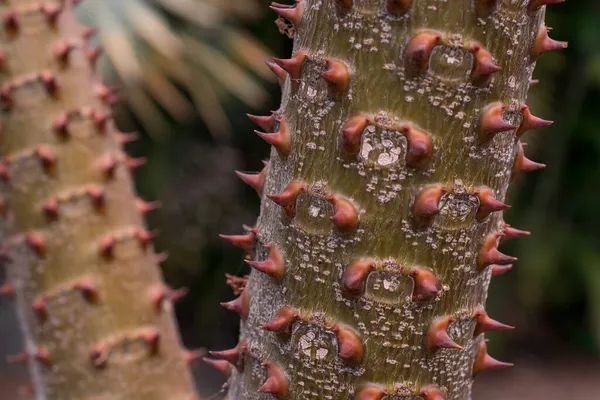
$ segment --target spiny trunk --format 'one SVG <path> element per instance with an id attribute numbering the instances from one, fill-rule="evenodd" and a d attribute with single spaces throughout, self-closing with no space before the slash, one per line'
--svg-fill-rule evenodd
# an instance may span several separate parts
<path id="1" fill-rule="evenodd" d="M 508 207 L 502 202 L 513 174 L 544 167 L 524 158 L 520 138 L 527 130 L 550 124 L 532 115 L 524 105 L 535 61 L 542 53 L 567 46 L 549 39 L 544 24 L 544 6 L 557 0 L 453 0 L 302 0 L 293 6 L 273 4 L 272 8 L 294 25 L 294 56 L 288 60 L 275 60 L 271 67 L 284 83 L 282 105 L 271 117 L 252 117 L 268 133 L 259 135 L 274 146 L 266 174 L 240 176 L 264 195 L 256 232 L 228 240 L 252 250 L 252 274 L 241 298 L 225 306 L 242 314 L 240 345 L 227 356 L 239 370 L 233 374 L 230 392 L 231 399 L 350 399 L 361 400 L 413 398 L 469 400 L 474 375 L 482 371 L 510 366 L 488 356 L 483 332 L 513 328 L 490 319 L 483 308 L 491 276 L 507 271 L 514 259 L 496 250 L 501 240 L 527 234 L 505 225 L 501 212 Z"/>
<path id="2" fill-rule="evenodd" d="M 14 357 L 14 361 L 28 362 L 36 398 L 49 400 L 190 399 L 195 392 L 174 324 L 170 301 L 180 294 L 163 285 L 151 241 L 153 234 L 145 230 L 142 215 L 155 207 L 135 199 L 130 172 L 141 161 L 127 158 L 120 145 L 131 137 L 117 132 L 106 104 L 112 101 L 112 94 L 100 84 L 92 68 L 99 51 L 87 47 L 86 36 L 92 33 L 77 24 L 73 8 L 78 1 L 50 1 L 13 0 L 2 2 L 1 10 L 2 123 L 1 166 L 4 247 L 2 255 L 9 279 L 1 292 L 14 297 L 25 337 L 26 352 Z"/>

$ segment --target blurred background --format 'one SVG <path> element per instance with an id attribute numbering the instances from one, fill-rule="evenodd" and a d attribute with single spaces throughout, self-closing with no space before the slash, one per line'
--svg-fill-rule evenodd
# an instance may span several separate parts
<path id="1" fill-rule="evenodd" d="M 87 0 L 80 10 L 83 23 L 100 28 L 105 53 L 102 70 L 109 85 L 118 89 L 120 101 L 114 104 L 118 124 L 123 131 L 139 131 L 141 139 L 127 146 L 130 155 L 148 157 L 147 165 L 135 173 L 139 195 L 148 200 L 161 200 L 164 208 L 148 218 L 148 224 L 162 233 L 155 241 L 156 250 L 170 253 L 163 267 L 165 279 L 173 287 L 187 286 L 191 292 L 175 306 L 182 336 L 187 348 L 226 349 L 237 344 L 238 318 L 218 306 L 234 297 L 225 282 L 224 273 L 243 275 L 248 272 L 241 251 L 219 240 L 218 233 L 241 233 L 243 224 L 253 225 L 260 205 L 256 194 L 236 177 L 232 170 L 255 171 L 262 167 L 261 160 L 269 156 L 269 147 L 256 137 L 245 112 L 262 115 L 278 107 L 280 89 L 263 62 L 270 56 L 290 55 L 292 41 L 280 34 L 266 0 Z M 554 28 L 553 38 L 569 41 L 569 49 L 542 57 L 533 76 L 542 82 L 530 90 L 529 103 L 534 114 L 557 123 L 527 136 L 529 158 L 548 164 L 548 169 L 519 177 L 510 187 L 509 203 L 515 206 L 505 214 L 507 223 L 532 232 L 532 236 L 504 244 L 504 252 L 520 258 L 511 272 L 493 280 L 488 303 L 491 316 L 519 328 L 510 333 L 491 334 L 490 353 L 502 360 L 514 362 L 517 366 L 505 372 L 484 374 L 476 381 L 474 399 L 583 400 L 600 399 L 600 130 L 600 1 L 578 0 L 548 7 L 547 23 Z M 20 337 L 9 302 L 0 298 L 0 385 L 7 400 L 18 399 L 18 387 L 26 382 L 25 369 L 3 363 L 6 355 L 20 352 Z M 224 378 L 201 363 L 193 367 L 203 398 L 217 397 Z"/>

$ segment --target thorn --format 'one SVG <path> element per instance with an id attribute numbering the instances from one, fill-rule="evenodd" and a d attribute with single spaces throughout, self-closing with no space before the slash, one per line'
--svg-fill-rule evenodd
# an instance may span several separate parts
<path id="1" fill-rule="evenodd" d="M 359 337 L 349 328 L 337 323 L 332 330 L 336 335 L 338 344 L 338 355 L 342 360 L 351 365 L 357 365 L 362 362 L 364 354 L 364 349 Z"/>
<path id="2" fill-rule="evenodd" d="M 155 314 L 159 315 L 166 301 L 170 302 L 172 304 L 176 303 L 188 294 L 188 288 L 182 288 L 175 290 L 163 284 L 159 284 L 151 290 L 151 298 L 153 307 Z"/>
<path id="3" fill-rule="evenodd" d="M 94 36 L 98 33 L 98 29 L 93 27 L 84 27 L 82 34 L 84 41 L 88 41 Z"/>
<path id="4" fill-rule="evenodd" d="M 9 110 L 13 107 L 14 103 L 13 95 L 12 94 L 13 86 L 10 84 L 5 84 L 0 90 L 0 97 L 1 105 L 3 110 Z"/>
<path id="5" fill-rule="evenodd" d="M 260 326 L 260 328 L 269 331 L 278 333 L 287 337 L 291 336 L 292 331 L 292 327 L 295 322 L 301 319 L 301 316 L 298 311 L 288 306 L 283 306 L 267 324 Z"/>
<path id="6" fill-rule="evenodd" d="M 66 113 L 56 118 L 56 119 L 53 124 L 53 129 L 54 131 L 60 138 L 65 139 L 69 136 L 68 128 L 69 120 L 69 115 Z"/>
<path id="7" fill-rule="evenodd" d="M 565 2 L 565 0 L 529 0 L 529 2 L 527 6 L 528 10 L 528 11 L 532 12 L 536 11 L 542 7 L 543 6 L 552 5 L 560 3 Z"/>
<path id="8" fill-rule="evenodd" d="M 439 204 L 442 196 L 448 192 L 447 188 L 440 184 L 434 184 L 426 187 L 421 191 L 414 201 L 413 210 L 414 217 L 418 221 L 420 225 L 429 225 L 433 222 L 433 218 L 440 213 Z"/>
<path id="9" fill-rule="evenodd" d="M 542 119 L 532 115 L 528 106 L 522 104 L 521 109 L 523 116 L 522 122 L 516 133 L 517 137 L 519 137 L 529 130 L 531 130 L 546 127 L 551 125 L 555 122 Z"/>
<path id="10" fill-rule="evenodd" d="M 246 114 L 249 119 L 254 123 L 260 127 L 263 131 L 268 132 L 272 132 L 274 129 L 274 124 L 276 120 L 275 116 L 276 115 L 272 113 L 271 115 L 267 116 L 258 116 L 250 114 Z"/>
<path id="11" fill-rule="evenodd" d="M 499 0 L 475 0 L 475 10 L 478 18 L 486 18 L 492 14 L 496 10 Z"/>
<path id="12" fill-rule="evenodd" d="M 263 193 L 266 175 L 267 167 L 265 166 L 259 173 L 255 174 L 249 174 L 243 173 L 239 171 L 235 171 L 236 175 L 246 184 L 255 190 L 260 198 Z"/>
<path id="13" fill-rule="evenodd" d="M 0 218 L 6 218 L 8 213 L 8 207 L 6 199 L 2 196 L 0 196 Z"/>
<path id="14" fill-rule="evenodd" d="M 483 187 L 478 189 L 472 194 L 479 198 L 479 206 L 476 213 L 476 220 L 483 220 L 493 212 L 503 211 L 512 207 L 507 205 L 496 199 L 495 200 L 494 193 L 490 189 Z"/>
<path id="15" fill-rule="evenodd" d="M 280 280 L 283 278 L 285 271 L 285 267 L 284 260 L 280 252 L 277 247 L 273 244 L 269 244 L 263 247 L 270 249 L 269 256 L 266 260 L 262 261 L 255 261 L 245 260 L 246 263 L 255 269 L 268 275 L 276 279 Z"/>
<path id="16" fill-rule="evenodd" d="M 273 62 L 267 61 L 266 60 L 266 64 L 276 77 L 278 81 L 280 86 L 283 87 L 284 84 L 287 77 L 287 75 L 286 71 L 277 64 Z"/>
<path id="17" fill-rule="evenodd" d="M 529 236 L 531 233 L 527 231 L 520 230 L 512 227 L 508 224 L 505 224 L 504 227 L 503 231 L 503 235 L 500 239 L 500 243 L 504 242 L 506 240 L 514 239 L 526 236 Z"/>
<path id="18" fill-rule="evenodd" d="M 35 154 L 40 160 L 43 168 L 48 175 L 55 176 L 56 172 L 57 157 L 53 150 L 49 147 L 44 145 L 39 145 L 35 150 Z"/>
<path id="19" fill-rule="evenodd" d="M 501 70 L 502 68 L 494 64 L 492 56 L 490 52 L 479 44 L 476 43 L 471 45 L 469 50 L 473 55 L 473 67 L 471 71 L 471 78 L 477 85 L 481 85 L 487 83 L 491 77 L 491 75 Z"/>
<path id="20" fill-rule="evenodd" d="M 60 40 L 55 43 L 53 51 L 54 55 L 58 61 L 62 66 L 66 66 L 69 61 L 69 56 L 71 52 L 75 49 L 75 46 L 69 43 L 65 40 Z"/>
<path id="21" fill-rule="evenodd" d="M 40 8 L 41 13 L 44 15 L 49 26 L 56 27 L 56 23 L 60 14 L 63 10 L 64 5 L 57 5 L 43 4 Z"/>
<path id="22" fill-rule="evenodd" d="M 418 166 L 424 161 L 430 157 L 433 150 L 433 144 L 431 139 L 427 133 L 415 127 L 411 124 L 403 124 L 400 128 L 400 132 L 407 138 L 407 148 L 406 161 L 407 165 L 414 167 Z"/>
<path id="23" fill-rule="evenodd" d="M 522 172 L 530 172 L 545 168 L 547 165 L 539 163 L 533 161 L 529 159 L 525 156 L 524 151 L 523 144 L 519 142 L 518 146 L 519 146 L 513 167 L 512 172 L 512 179 L 518 174 Z"/>
<path id="24" fill-rule="evenodd" d="M 54 220 L 58 218 L 59 212 L 59 204 L 56 198 L 49 198 L 42 206 L 42 211 L 45 216 L 50 220 Z"/>
<path id="25" fill-rule="evenodd" d="M 440 349 L 446 348 L 451 349 L 462 349 L 462 347 L 453 341 L 448 334 L 447 330 L 448 330 L 450 324 L 455 322 L 457 320 L 450 316 L 444 316 L 433 321 L 427 333 L 426 341 L 426 345 L 429 352 L 433 353 Z"/>
<path id="26" fill-rule="evenodd" d="M 248 275 L 242 276 L 244 277 L 239 277 L 229 274 L 225 274 L 226 280 L 226 284 L 232 288 L 234 295 L 238 295 L 242 293 L 244 291 L 249 279 Z"/>
<path id="27" fill-rule="evenodd" d="M 517 258 L 506 255 L 497 250 L 497 239 L 502 235 L 498 234 L 490 234 L 487 238 L 483 244 L 479 253 L 478 260 L 478 267 L 481 269 L 493 264 L 504 265 L 509 264 L 515 262 Z"/>
<path id="28" fill-rule="evenodd" d="M 90 116 L 95 127 L 99 132 L 104 133 L 106 126 L 108 121 L 111 117 L 110 113 L 93 110 Z"/>
<path id="29" fill-rule="evenodd" d="M 19 22 L 17 17 L 17 13 L 14 11 L 10 11 L 5 13 L 2 17 L 4 28 L 7 33 L 12 35 L 16 34 L 19 29 Z"/>
<path id="30" fill-rule="evenodd" d="M 273 61 L 286 72 L 287 72 L 292 79 L 298 81 L 301 77 L 302 67 L 307 57 L 306 51 L 300 50 L 290 59 L 283 59 L 273 58 Z"/>
<path id="31" fill-rule="evenodd" d="M 153 356 L 157 354 L 159 350 L 160 336 L 159 332 L 152 328 L 145 328 L 136 336 L 145 343 L 147 350 L 149 355 Z"/>
<path id="32" fill-rule="evenodd" d="M 508 264 L 506 265 L 493 265 L 491 266 L 492 272 L 492 277 L 494 277 L 502 275 L 506 273 L 513 268 L 513 264 Z"/>
<path id="33" fill-rule="evenodd" d="M 89 359 L 94 368 L 101 368 L 105 367 L 108 360 L 108 349 L 106 343 L 98 343 L 90 350 L 89 355 Z"/>
<path id="34" fill-rule="evenodd" d="M 342 62 L 336 60 L 330 59 L 325 60 L 326 70 L 320 73 L 321 75 L 326 81 L 329 86 L 335 94 L 341 95 L 346 92 L 349 84 L 350 77 L 347 66 Z"/>
<path id="35" fill-rule="evenodd" d="M 387 0 L 387 8 L 388 13 L 398 16 L 406 14 L 409 10 L 412 4 L 413 0 Z"/>
<path id="36" fill-rule="evenodd" d="M 39 234 L 35 232 L 31 232 L 26 234 L 25 238 L 25 242 L 39 257 L 44 258 L 46 254 L 46 247 L 44 238 Z"/>
<path id="37" fill-rule="evenodd" d="M 344 152 L 348 155 L 355 156 L 359 154 L 361 146 L 362 136 L 364 131 L 371 122 L 371 119 L 365 115 L 357 115 L 350 118 L 344 125 L 342 129 L 341 145 Z"/>
<path id="38" fill-rule="evenodd" d="M 517 127 L 508 123 L 503 120 L 503 111 L 508 107 L 500 103 L 493 103 L 487 107 L 485 111 L 482 114 L 479 121 L 479 129 L 480 137 L 484 140 L 490 139 L 495 135 L 502 132 L 507 132 L 518 128 Z"/>
<path id="39" fill-rule="evenodd" d="M 124 144 L 131 143 L 139 139 L 139 134 L 136 132 L 131 132 L 129 133 L 118 133 L 118 141 L 120 144 Z"/>
<path id="40" fill-rule="evenodd" d="M 431 301 L 441 294 L 441 288 L 437 278 L 432 270 L 422 267 L 412 267 L 409 271 L 409 276 L 413 278 L 414 283 L 412 297 L 413 301 Z"/>
<path id="41" fill-rule="evenodd" d="M 289 217 L 294 217 L 296 212 L 296 203 L 298 196 L 306 191 L 306 188 L 304 184 L 297 181 L 291 181 L 283 192 L 278 194 L 265 195 L 276 204 L 282 207 L 285 214 Z"/>
<path id="42" fill-rule="evenodd" d="M 48 71 L 44 71 L 39 73 L 38 77 L 39 81 L 43 84 L 45 89 L 50 96 L 56 96 L 59 87 L 56 79 L 52 73 Z"/>
<path id="43" fill-rule="evenodd" d="M 538 79 L 532 79 L 534 80 L 530 80 L 529 84 L 529 88 L 530 88 L 538 84 L 539 84 L 540 80 Z"/>
<path id="44" fill-rule="evenodd" d="M 327 200 L 334 205 L 334 215 L 329 218 L 338 230 L 343 233 L 349 233 L 353 232 L 357 229 L 359 222 L 359 218 L 358 211 L 354 204 L 349 200 L 337 195 L 330 195 Z"/>
<path id="45" fill-rule="evenodd" d="M 301 23 L 304 10 L 304 1 L 298 1 L 293 5 L 282 4 L 274 2 L 269 7 L 280 16 L 286 19 L 292 23 L 296 27 Z"/>
<path id="46" fill-rule="evenodd" d="M 138 198 L 136 200 L 136 205 L 139 211 L 144 215 L 156 210 L 157 210 L 162 207 L 162 202 L 158 201 L 147 202 L 142 199 Z"/>
<path id="47" fill-rule="evenodd" d="M 288 128 L 288 124 L 284 118 L 280 122 L 278 131 L 273 133 L 265 133 L 255 130 L 255 133 L 269 144 L 273 146 L 281 156 L 285 156 L 289 155 L 290 151 L 291 143 L 291 139 Z"/>
<path id="48" fill-rule="evenodd" d="M 375 386 L 368 386 L 363 388 L 355 394 L 353 400 L 382 400 L 389 393 L 382 388 Z"/>
<path id="49" fill-rule="evenodd" d="M 119 101 L 118 96 L 115 91 L 116 90 L 111 89 L 102 83 L 97 83 L 94 88 L 94 91 L 96 95 L 104 104 L 109 106 Z"/>
<path id="50" fill-rule="evenodd" d="M 98 249 L 100 256 L 106 259 L 112 259 L 114 255 L 114 249 L 116 241 L 112 235 L 107 235 L 100 239 Z"/>
<path id="51" fill-rule="evenodd" d="M 189 350 L 184 350 L 183 352 L 183 356 L 186 363 L 190 366 L 195 363 L 206 355 L 206 350 L 202 348 L 203 349 Z"/>
<path id="52" fill-rule="evenodd" d="M 353 0 L 336 0 L 338 4 L 348 10 L 352 8 L 353 6 Z"/>
<path id="53" fill-rule="evenodd" d="M 247 351 L 247 345 L 242 341 L 235 347 L 231 349 L 222 351 L 209 351 L 209 355 L 217 359 L 224 360 L 228 362 L 233 366 L 241 373 L 244 369 L 243 357 L 243 353 Z"/>
<path id="54" fill-rule="evenodd" d="M 376 269 L 376 264 L 373 259 L 358 259 L 353 261 L 347 266 L 342 275 L 341 282 L 342 288 L 347 295 L 354 296 L 360 296 L 364 293 L 366 281 L 370 273 Z"/>
<path id="55" fill-rule="evenodd" d="M 202 360 L 207 364 L 214 368 L 221 373 L 227 377 L 230 377 L 232 373 L 232 367 L 230 363 L 224 360 L 216 360 L 210 359 L 206 357 L 202 357 Z"/>
<path id="56" fill-rule="evenodd" d="M 231 244 L 241 248 L 249 254 L 252 259 L 254 256 L 256 235 L 251 232 L 245 235 L 227 235 L 219 234 L 219 237 L 224 240 Z"/>
<path id="57" fill-rule="evenodd" d="M 249 295 L 247 289 L 242 292 L 240 296 L 233 300 L 229 302 L 220 303 L 224 308 L 230 311 L 235 312 L 240 315 L 240 319 L 244 320 L 248 317 L 249 309 Z"/>
<path id="58" fill-rule="evenodd" d="M 157 264 L 161 264 L 163 263 L 168 259 L 169 255 L 167 252 L 163 252 L 155 255 L 155 261 Z"/>
<path id="59" fill-rule="evenodd" d="M 148 231 L 142 228 L 140 228 L 135 231 L 134 235 L 143 249 L 146 249 L 153 239 L 157 237 L 158 235 L 158 230 Z"/>
<path id="60" fill-rule="evenodd" d="M 512 326 L 503 324 L 495 320 L 490 318 L 484 308 L 480 307 L 474 312 L 473 317 L 476 320 L 476 324 L 474 332 L 473 337 L 476 337 L 483 333 L 487 332 L 496 331 L 502 331 L 511 330 L 515 328 Z"/>
<path id="61" fill-rule="evenodd" d="M 514 366 L 512 364 L 499 361 L 491 357 L 487 352 L 487 340 L 482 340 L 480 346 L 475 362 L 473 370 L 473 378 L 481 372 L 487 370 L 492 370 L 501 369 Z"/>
<path id="62" fill-rule="evenodd" d="M 444 394 L 438 386 L 434 384 L 433 384 L 422 387 L 419 393 L 419 396 L 424 400 L 445 400 L 446 398 L 445 394 Z"/>
<path id="63" fill-rule="evenodd" d="M 102 46 L 98 46 L 95 48 L 88 48 L 86 51 L 86 57 L 92 69 L 94 69 L 97 61 L 102 54 L 103 54 L 103 50 Z"/>
<path id="64" fill-rule="evenodd" d="M 8 183 L 10 182 L 10 178 L 8 162 L 4 160 L 0 160 L 0 178 L 4 183 Z"/>
<path id="65" fill-rule="evenodd" d="M 89 185 L 86 189 L 86 193 L 89 197 L 91 201 L 93 208 L 98 212 L 103 213 L 105 210 L 105 193 L 103 188 L 97 185 Z"/>
<path id="66" fill-rule="evenodd" d="M 126 158 L 125 162 L 129 170 L 133 172 L 134 171 L 138 168 L 146 164 L 147 163 L 147 159 L 145 157 L 141 157 L 137 158 L 126 157 Z"/>
<path id="67" fill-rule="evenodd" d="M 48 310 L 46 306 L 46 299 L 45 295 L 42 294 L 37 297 L 34 301 L 32 305 L 32 309 L 37 318 L 43 321 L 47 320 L 48 314 Z"/>
<path id="68" fill-rule="evenodd" d="M 14 286 L 9 282 L 7 281 L 0 285 L 0 297 L 4 297 L 8 298 L 13 299 L 15 295 L 15 291 Z"/>
<path id="69" fill-rule="evenodd" d="M 284 373 L 279 367 L 268 361 L 261 364 L 266 367 L 268 376 L 265 382 L 258 390 L 258 392 L 265 393 L 269 393 L 277 399 L 286 399 L 288 396 L 288 386 L 289 388 L 288 380 Z"/>
<path id="70" fill-rule="evenodd" d="M 83 278 L 84 279 L 80 279 L 73 284 L 73 289 L 78 290 L 82 295 L 86 301 L 93 304 L 97 304 L 99 300 L 99 291 L 96 285 L 91 280 Z"/>
<path id="71" fill-rule="evenodd" d="M 441 33 L 430 31 L 421 31 L 414 35 L 409 42 L 406 47 L 404 54 L 405 69 L 410 72 L 415 73 L 425 73 L 429 68 L 429 62 L 433 49 L 440 44 L 442 37 Z"/>
<path id="72" fill-rule="evenodd" d="M 548 36 L 548 32 L 552 29 L 547 27 L 542 26 L 539 31 L 534 43 L 531 53 L 531 62 L 535 62 L 539 57 L 545 53 L 559 50 L 564 49 L 568 47 L 568 42 L 555 41 Z"/>

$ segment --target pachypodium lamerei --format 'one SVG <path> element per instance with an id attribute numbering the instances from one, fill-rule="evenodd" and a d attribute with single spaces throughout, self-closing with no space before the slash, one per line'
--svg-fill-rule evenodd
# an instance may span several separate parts
<path id="1" fill-rule="evenodd" d="M 88 40 L 95 31 L 78 25 L 74 10 L 79 0 L 5 0 L 0 3 L 0 95 L 2 140 L 0 151 L 2 263 L 8 277 L 0 293 L 14 299 L 24 336 L 25 352 L 10 358 L 12 362 L 28 362 L 32 380 L 31 391 L 36 399 L 53 400 L 103 399 L 190 400 L 195 396 L 194 385 L 186 363 L 200 357 L 201 353 L 181 350 L 171 305 L 186 292 L 170 289 L 162 281 L 158 265 L 165 257 L 155 254 L 150 243 L 155 234 L 144 229 L 143 215 L 156 209 L 160 204 L 135 198 L 130 171 L 142 165 L 144 160 L 129 157 L 122 150 L 123 144 L 135 139 L 135 135 L 117 132 L 108 107 L 114 101 L 114 93 L 99 81 L 93 67 L 102 49 L 90 47 Z"/>
<path id="2" fill-rule="evenodd" d="M 241 297 L 224 305 L 241 315 L 241 340 L 235 351 L 215 355 L 234 364 L 230 385 L 230 399 L 333 399 L 340 400 L 413 399 L 470 399 L 473 377 L 483 371 L 511 366 L 488 355 L 484 332 L 513 329 L 487 316 L 484 305 L 491 277 L 506 272 L 516 259 L 497 250 L 503 240 L 529 234 L 509 226 L 503 221 L 504 199 L 510 182 L 516 174 L 545 167 L 525 158 L 521 137 L 528 131 L 552 123 L 533 116 L 525 104 L 535 62 L 544 53 L 564 48 L 568 44 L 550 39 L 544 22 L 545 6 L 562 0 L 300 0 L 290 5 L 273 3 L 271 7 L 280 17 L 277 25 L 295 39 L 293 57 L 268 63 L 282 84 L 282 106 L 268 117 L 250 117 L 265 131 L 258 134 L 273 147 L 267 168 L 257 175 L 239 174 L 263 198 L 257 227 L 236 243 L 248 251 L 253 270 Z"/>

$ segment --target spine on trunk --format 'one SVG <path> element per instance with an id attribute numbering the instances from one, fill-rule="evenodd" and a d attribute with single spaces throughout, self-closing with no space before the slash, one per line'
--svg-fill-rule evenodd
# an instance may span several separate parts
<path id="1" fill-rule="evenodd" d="M 108 105 L 114 100 L 114 94 L 102 84 L 93 68 L 101 50 L 88 46 L 87 39 L 95 32 L 77 24 L 74 13 L 77 0 L 54 1 L 6 0 L 0 3 L 1 130 L 0 163 L 2 226 L 2 260 L 8 279 L 1 292 L 14 298 L 24 334 L 26 350 L 11 361 L 29 363 L 35 399 L 52 400 L 116 399 L 189 400 L 194 396 L 193 382 L 185 360 L 195 354 L 181 350 L 171 305 L 183 292 L 168 288 L 162 281 L 158 264 L 161 258 L 154 253 L 151 242 L 154 234 L 144 228 L 143 215 L 159 205 L 135 198 L 130 171 L 143 164 L 143 160 L 130 158 L 122 151 L 122 144 L 134 139 L 133 135 L 119 133 L 115 128 Z"/>
<path id="2" fill-rule="evenodd" d="M 513 328 L 489 317 L 484 308 L 488 285 L 493 276 L 507 271 L 515 259 L 497 250 L 501 241 L 529 233 L 512 228 L 503 221 L 504 199 L 510 180 L 518 173 L 544 167 L 525 158 L 520 138 L 526 131 L 551 124 L 532 115 L 525 103 L 535 61 L 541 54 L 567 46 L 549 39 L 544 22 L 545 5 L 558 2 L 550 0 L 300 0 L 292 5 L 273 3 L 271 8 L 282 17 L 277 25 L 295 39 L 293 57 L 268 63 L 284 88 L 281 107 L 268 117 L 250 117 L 264 130 L 257 133 L 273 147 L 267 169 L 258 175 L 240 174 L 263 198 L 258 225 L 245 236 L 225 238 L 249 251 L 248 264 L 254 269 L 240 298 L 224 305 L 241 315 L 241 340 L 234 350 L 213 354 L 233 364 L 230 392 L 231 399 L 307 399 L 364 400 L 412 398 L 470 400 L 473 377 L 482 371 L 511 366 L 487 354 L 485 332 Z"/>

